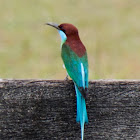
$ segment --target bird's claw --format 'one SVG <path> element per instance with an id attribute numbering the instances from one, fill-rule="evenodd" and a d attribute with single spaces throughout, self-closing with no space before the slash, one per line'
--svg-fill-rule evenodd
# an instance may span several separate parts
<path id="1" fill-rule="evenodd" d="M 69 80 L 68 75 L 67 75 L 64 80 L 68 81 Z"/>

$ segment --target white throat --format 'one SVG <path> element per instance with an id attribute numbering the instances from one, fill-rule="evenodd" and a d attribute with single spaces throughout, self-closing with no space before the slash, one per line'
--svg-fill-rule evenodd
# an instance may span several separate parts
<path id="1" fill-rule="evenodd" d="M 67 38 L 66 34 L 63 32 L 63 31 L 59 30 L 58 31 L 61 37 L 61 46 L 64 44 Z"/>

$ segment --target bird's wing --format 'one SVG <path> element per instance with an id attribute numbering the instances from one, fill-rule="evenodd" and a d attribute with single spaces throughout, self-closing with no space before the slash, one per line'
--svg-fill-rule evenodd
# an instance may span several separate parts
<path id="1" fill-rule="evenodd" d="M 87 54 L 83 55 L 82 57 L 78 57 L 78 55 L 73 51 L 71 49 L 68 45 L 64 44 L 63 43 L 61 55 L 65 66 L 67 71 L 69 75 L 77 86 L 84 98 L 85 96 L 85 88 L 89 87 L 88 86 L 88 67 Z"/>

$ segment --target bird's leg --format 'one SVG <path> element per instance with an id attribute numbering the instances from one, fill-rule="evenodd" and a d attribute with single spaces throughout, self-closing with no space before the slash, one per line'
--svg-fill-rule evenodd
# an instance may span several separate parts
<path id="1" fill-rule="evenodd" d="M 68 81 L 69 80 L 68 77 L 69 77 L 68 72 L 64 80 Z M 66 69 L 64 64 L 63 63 L 63 68 Z"/>
<path id="2" fill-rule="evenodd" d="M 64 80 L 68 81 L 69 80 L 68 76 L 69 78 L 68 72 Z"/>

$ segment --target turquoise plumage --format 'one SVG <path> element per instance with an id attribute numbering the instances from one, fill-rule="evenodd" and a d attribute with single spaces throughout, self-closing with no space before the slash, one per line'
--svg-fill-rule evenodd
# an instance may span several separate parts
<path id="1" fill-rule="evenodd" d="M 50 25 L 58 29 L 59 33 L 61 37 L 61 56 L 68 74 L 72 79 L 74 83 L 75 87 L 76 94 L 77 98 L 77 114 L 76 121 L 79 122 L 80 122 L 81 130 L 81 140 L 85 139 L 84 138 L 84 126 L 85 122 L 88 123 L 88 118 L 86 108 L 86 104 L 85 100 L 86 96 L 86 92 L 88 87 L 88 62 L 86 50 L 84 46 L 79 37 L 77 28 L 71 24 L 69 24 L 65 23 L 58 26 L 58 25 L 50 23 L 47 24 Z"/>
<path id="2" fill-rule="evenodd" d="M 64 43 L 62 46 L 62 48 L 61 55 L 65 66 L 69 76 L 71 77 L 74 82 L 76 92 L 77 100 L 77 114 L 76 121 L 79 122 L 80 122 L 81 128 L 81 134 L 82 140 L 83 140 L 84 130 L 84 124 L 85 122 L 88 123 L 88 119 L 87 115 L 85 99 L 82 95 L 81 91 L 80 93 L 81 88 L 86 89 L 84 88 L 88 88 L 88 70 L 87 55 L 85 55 L 82 57 L 81 58 L 76 55 L 75 52 L 72 51 L 69 46 L 68 46 Z"/>

